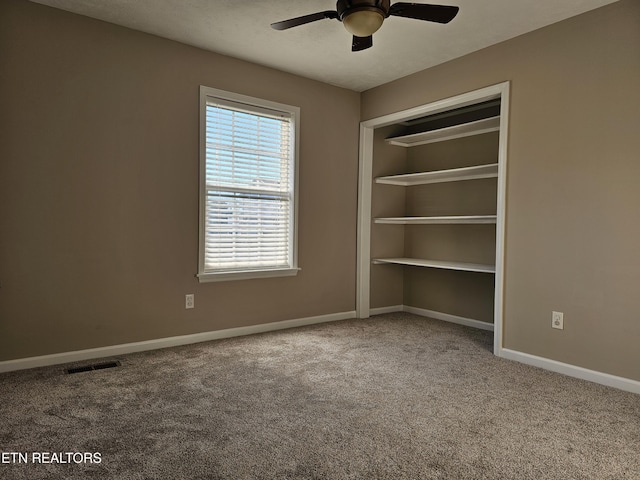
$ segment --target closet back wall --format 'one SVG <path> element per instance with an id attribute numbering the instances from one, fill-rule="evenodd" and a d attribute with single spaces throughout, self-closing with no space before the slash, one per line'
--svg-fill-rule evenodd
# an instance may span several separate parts
<path id="1" fill-rule="evenodd" d="M 413 307 L 451 314 L 488 323 L 494 323 L 495 275 L 491 274 L 414 267 L 404 269 L 404 304 Z M 491 224 L 433 225 L 412 225 L 405 229 L 405 255 L 412 258 L 425 258 L 494 265 L 496 261 L 496 223 Z M 488 178 L 455 182 L 447 182 L 415 186 L 407 189 L 406 216 L 466 215 L 497 215 L 497 178 Z M 440 170 L 498 163 L 499 131 L 407 148 L 407 171 L 414 172 Z"/>
<path id="2" fill-rule="evenodd" d="M 355 310 L 355 270 L 359 94 L 74 14 L 21 0 L 0 1 L 0 136 L 0 361 L 319 315 Z M 299 210 L 299 261 L 302 271 L 296 277 L 199 284 L 196 278 L 198 255 L 198 97 L 200 84 L 301 107 Z M 195 293 L 195 310 L 184 310 L 186 293 Z"/>

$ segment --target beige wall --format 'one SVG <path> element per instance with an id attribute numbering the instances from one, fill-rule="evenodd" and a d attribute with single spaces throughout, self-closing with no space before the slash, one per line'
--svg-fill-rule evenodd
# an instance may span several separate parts
<path id="1" fill-rule="evenodd" d="M 504 304 L 504 347 L 640 381 L 640 206 L 640 11 L 640 2 L 633 0 L 622 1 L 362 93 L 362 120 L 369 119 L 508 80 L 511 84 L 507 190 L 505 299 Z M 551 329 L 551 310 L 564 311 L 566 328 L 561 331 Z"/>
<path id="2" fill-rule="evenodd" d="M 507 194 L 505 347 L 640 381 L 640 294 L 640 214 L 639 163 L 640 141 L 640 2 L 625 0 L 363 93 L 362 95 L 21 0 L 3 0 L 0 11 L 0 360 L 11 359 L 351 310 L 355 307 L 355 246 L 358 122 L 507 80 L 512 81 Z M 202 84 L 302 107 L 299 257 L 303 269 L 299 277 L 198 285 L 194 277 L 197 267 L 198 85 Z M 565 331 L 550 329 L 550 310 L 565 311 Z M 196 293 L 196 309 L 184 310 L 185 293 Z"/>
<path id="3" fill-rule="evenodd" d="M 2 0 L 0 10 L 0 360 L 11 359 L 355 310 L 355 269 L 359 94 L 127 29 L 20 0 Z M 298 277 L 201 284 L 196 279 L 198 253 L 198 107 L 199 84 L 301 107 L 299 261 L 302 270 Z M 195 293 L 195 310 L 184 310 L 184 294 Z"/>

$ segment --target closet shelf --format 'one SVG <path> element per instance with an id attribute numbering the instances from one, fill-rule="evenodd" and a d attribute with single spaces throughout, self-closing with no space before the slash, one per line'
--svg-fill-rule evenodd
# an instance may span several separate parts
<path id="1" fill-rule="evenodd" d="M 497 219 L 496 215 L 474 215 L 472 216 L 434 216 L 420 217 L 416 216 L 412 217 L 395 217 L 375 218 L 373 223 L 382 224 L 398 224 L 402 225 L 423 224 L 495 224 Z"/>
<path id="2" fill-rule="evenodd" d="M 478 264 L 462 262 L 446 261 L 421 259 L 407 258 L 381 258 L 372 260 L 374 264 L 392 264 L 414 266 L 463 271 L 487 273 L 495 273 L 495 265 Z"/>
<path id="3" fill-rule="evenodd" d="M 496 178 L 498 175 L 498 163 L 490 164 L 459 168 L 406 174 L 378 177 L 375 179 L 376 183 L 393 185 L 408 186 L 437 183 L 458 181 L 487 178 Z"/>
<path id="4" fill-rule="evenodd" d="M 488 118 L 466 123 L 429 131 L 394 137 L 387 138 L 386 140 L 389 144 L 398 146 L 409 147 L 450 140 L 469 136 L 482 134 L 500 130 L 500 117 L 496 116 Z"/>

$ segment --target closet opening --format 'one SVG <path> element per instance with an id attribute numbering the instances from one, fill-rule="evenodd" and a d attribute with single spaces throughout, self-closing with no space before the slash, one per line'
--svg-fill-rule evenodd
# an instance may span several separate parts
<path id="1" fill-rule="evenodd" d="M 358 223 L 358 264 L 357 313 L 360 318 L 395 311 L 404 311 L 487 330 L 494 331 L 494 354 L 499 355 L 502 345 L 504 230 L 509 82 L 500 84 L 370 120 L 361 123 Z"/>

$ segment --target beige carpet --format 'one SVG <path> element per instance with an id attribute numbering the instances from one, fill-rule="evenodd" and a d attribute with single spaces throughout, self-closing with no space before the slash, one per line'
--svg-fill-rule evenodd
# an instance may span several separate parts
<path id="1" fill-rule="evenodd" d="M 11 451 L 29 456 L 27 462 L 0 463 L 1 479 L 345 479 L 597 479 L 640 479 L 640 396 L 495 358 L 491 353 L 491 333 L 404 314 L 389 314 L 365 320 L 345 321 L 119 357 L 120 367 L 68 375 L 59 366 L 0 375 L 0 448 L 4 462 Z M 79 462 L 66 453 L 98 453 L 100 463 Z M 42 452 L 58 452 L 58 457 L 71 463 L 38 463 Z"/>

